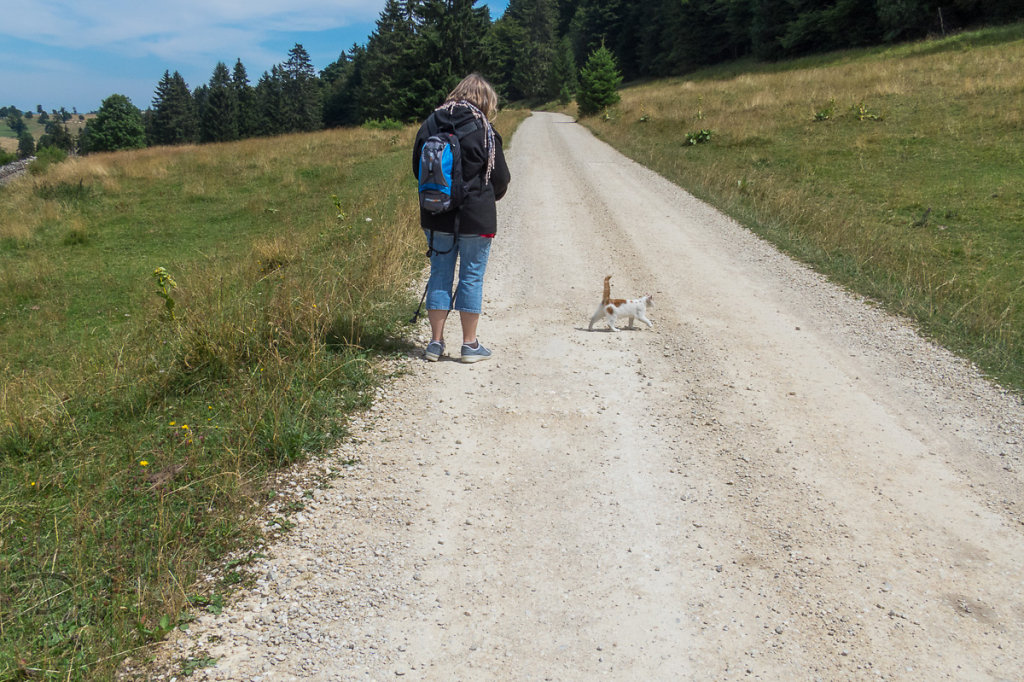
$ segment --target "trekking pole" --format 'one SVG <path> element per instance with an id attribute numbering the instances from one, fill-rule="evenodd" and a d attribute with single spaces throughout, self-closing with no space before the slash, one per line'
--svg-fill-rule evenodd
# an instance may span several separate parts
<path id="1" fill-rule="evenodd" d="M 418 305 L 412 317 L 409 321 L 410 324 L 416 324 L 427 293 L 427 287 L 425 286 L 424 292 Z"/>

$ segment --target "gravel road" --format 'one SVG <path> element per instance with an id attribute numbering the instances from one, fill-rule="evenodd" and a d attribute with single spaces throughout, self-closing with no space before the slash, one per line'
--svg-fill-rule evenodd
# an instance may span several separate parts
<path id="1" fill-rule="evenodd" d="M 565 116 L 535 113 L 516 132 L 509 156 L 513 182 L 499 209 L 499 235 L 493 247 L 480 332 L 495 358 L 474 365 L 406 359 L 404 373 L 382 390 L 374 407 L 355 421 L 356 438 L 310 468 L 343 473 L 292 518 L 296 525 L 252 567 L 257 581 L 217 616 L 205 615 L 165 644 L 164 662 L 211 657 L 218 661 L 189 678 L 201 680 L 943 680 L 1020 680 L 1024 669 L 1024 406 L 962 361 L 917 336 L 913 328 L 793 262 L 719 213 L 617 153 Z M 586 331 L 608 273 L 615 297 L 654 295 L 653 330 Z"/>

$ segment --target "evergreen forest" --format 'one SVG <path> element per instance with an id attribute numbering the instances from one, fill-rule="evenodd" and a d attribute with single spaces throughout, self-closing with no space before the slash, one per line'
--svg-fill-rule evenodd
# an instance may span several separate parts
<path id="1" fill-rule="evenodd" d="M 111 95 L 77 140 L 54 131 L 45 143 L 83 152 L 240 139 L 363 124 L 395 126 L 424 118 L 465 74 L 478 71 L 494 84 L 504 103 L 581 102 L 581 114 L 595 113 L 615 101 L 615 95 L 594 95 L 614 88 L 620 81 L 681 75 L 712 64 L 744 58 L 771 61 L 840 49 L 904 41 L 1024 18 L 1024 2 L 1010 0 L 512 0 L 501 17 L 493 21 L 489 9 L 473 0 L 387 0 L 366 43 L 342 50 L 336 61 L 317 72 L 306 50 L 297 43 L 282 62 L 252 81 L 243 63 L 217 63 L 208 82 L 190 87 L 178 72 L 166 71 L 158 82 L 150 107 L 141 112 L 121 95 Z"/>

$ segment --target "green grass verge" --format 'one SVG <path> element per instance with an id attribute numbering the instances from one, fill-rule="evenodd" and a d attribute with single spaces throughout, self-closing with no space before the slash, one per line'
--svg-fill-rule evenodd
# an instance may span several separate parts
<path id="1" fill-rule="evenodd" d="M 730 64 L 679 79 L 641 84 L 624 89 L 620 105 L 582 122 L 618 149 L 728 213 L 775 244 L 839 282 L 916 321 L 926 334 L 969 358 L 1009 388 L 1024 389 L 1024 159 L 1024 95 L 1019 76 L 1024 60 L 1024 25 L 1018 24 L 900 46 L 837 53 L 777 64 Z"/>
<path id="2" fill-rule="evenodd" d="M 345 435 L 345 413 L 364 406 L 381 377 L 380 355 L 401 347 L 404 325 L 417 301 L 408 284 L 424 265 L 410 162 L 412 132 L 358 129 L 196 147 L 161 148 L 72 159 L 0 188 L 0 435 L 0 679 L 106 679 L 124 655 L 165 635 L 195 598 L 190 587 L 201 569 L 258 537 L 251 521 L 269 473 L 322 450 Z M 498 123 L 507 135 L 523 113 Z"/>

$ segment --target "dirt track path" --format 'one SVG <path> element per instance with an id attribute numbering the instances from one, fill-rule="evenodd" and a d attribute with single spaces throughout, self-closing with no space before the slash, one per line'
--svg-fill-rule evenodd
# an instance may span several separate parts
<path id="1" fill-rule="evenodd" d="M 493 248 L 481 336 L 496 358 L 476 365 L 414 362 L 365 419 L 361 442 L 347 445 L 338 455 L 363 461 L 316 501 L 263 567 L 257 587 L 217 618 L 205 618 L 176 646 L 179 653 L 206 650 L 220 662 L 202 673 L 212 679 L 437 680 L 1020 679 L 1024 668 L 1024 498 L 1021 478 L 1024 413 L 1020 402 L 985 383 L 966 364 L 920 340 L 908 327 L 828 284 L 672 185 L 624 159 L 565 117 L 540 113 L 522 123 L 511 148 L 512 190 L 500 206 L 500 234 Z M 616 297 L 654 293 L 654 331 L 588 332 L 585 327 L 609 272 Z"/>

